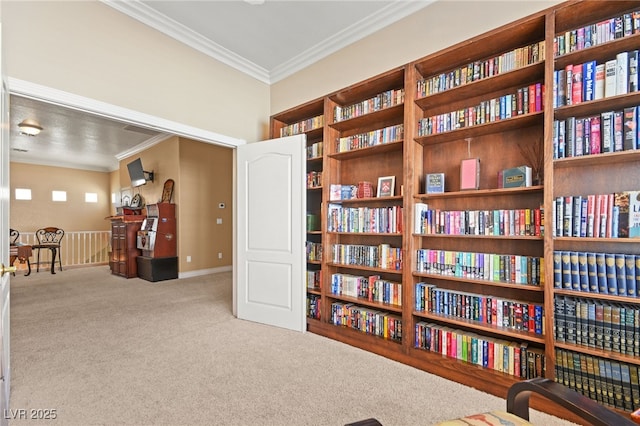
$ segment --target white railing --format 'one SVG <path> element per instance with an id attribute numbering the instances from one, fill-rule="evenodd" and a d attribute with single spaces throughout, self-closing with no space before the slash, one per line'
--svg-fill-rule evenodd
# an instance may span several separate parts
<path id="1" fill-rule="evenodd" d="M 61 243 L 61 257 L 63 266 L 92 266 L 108 264 L 109 258 L 111 235 L 111 231 L 71 231 L 65 233 Z M 18 242 L 27 245 L 33 245 L 38 243 L 34 232 L 21 233 Z M 40 257 L 41 262 L 51 262 L 51 254 L 50 250 L 41 250 Z M 34 251 L 31 261 L 35 264 L 37 255 Z"/>

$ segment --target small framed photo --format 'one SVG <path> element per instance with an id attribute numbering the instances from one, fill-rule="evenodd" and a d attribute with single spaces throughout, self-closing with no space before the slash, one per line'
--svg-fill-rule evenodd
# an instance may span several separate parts
<path id="1" fill-rule="evenodd" d="M 377 193 L 377 197 L 389 197 L 394 195 L 395 191 L 395 176 L 388 176 L 384 177 L 378 177 Z"/>

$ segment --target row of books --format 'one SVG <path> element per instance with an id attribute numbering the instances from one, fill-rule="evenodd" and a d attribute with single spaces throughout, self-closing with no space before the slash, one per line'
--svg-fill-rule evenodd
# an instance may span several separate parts
<path id="1" fill-rule="evenodd" d="M 280 137 L 290 136 L 299 134 L 307 132 L 316 129 L 324 127 L 324 115 L 320 115 L 285 126 L 280 129 Z"/>
<path id="2" fill-rule="evenodd" d="M 615 58 L 599 63 L 593 60 L 578 64 L 568 64 L 564 69 L 554 70 L 554 85 L 553 89 L 554 101 L 554 108 L 596 100 L 638 91 L 638 50 L 619 52 Z"/>
<path id="3" fill-rule="evenodd" d="M 358 183 L 358 185 L 348 184 L 330 184 L 330 189 L 329 200 L 332 201 L 345 200 L 363 198 L 370 198 L 375 196 L 373 183 L 369 182 L 363 181 Z"/>
<path id="4" fill-rule="evenodd" d="M 390 126 L 380 129 L 373 130 L 368 132 L 339 138 L 336 145 L 336 152 L 345 152 L 384 144 L 402 140 L 404 137 L 404 128 L 403 124 L 397 124 L 399 125 Z"/>
<path id="5" fill-rule="evenodd" d="M 333 244 L 331 247 L 331 261 L 336 264 L 346 265 L 361 266 L 375 268 L 388 269 L 398 271 L 402 270 L 403 262 L 402 249 L 399 247 L 392 247 L 388 244 L 381 244 L 376 246 L 364 245 L 342 244 Z"/>
<path id="6" fill-rule="evenodd" d="M 619 361 L 587 354 L 556 348 L 555 381 L 604 405 L 628 412 L 633 412 L 640 407 L 640 401 L 639 366 Z"/>
<path id="7" fill-rule="evenodd" d="M 402 284 L 382 279 L 379 275 L 373 275 L 368 277 L 337 273 L 332 275 L 331 288 L 331 294 L 361 298 L 371 302 L 379 302 L 398 306 L 402 306 Z"/>
<path id="8" fill-rule="evenodd" d="M 544 41 L 535 43 L 506 52 L 498 56 L 481 61 L 475 61 L 464 66 L 451 71 L 417 81 L 417 96 L 422 97 L 445 91 L 463 85 L 507 72 L 532 64 L 536 63 L 544 59 Z"/>
<path id="9" fill-rule="evenodd" d="M 554 120 L 553 139 L 554 159 L 591 155 L 640 149 L 640 129 L 638 125 L 640 121 L 640 106 L 633 106 L 616 111 L 605 111 L 600 114 L 586 117 L 570 117 L 564 120 Z"/>
<path id="10" fill-rule="evenodd" d="M 327 215 L 327 231 L 332 232 L 359 233 L 401 233 L 403 230 L 402 222 L 403 206 L 374 207 L 349 207 L 338 204 L 329 204 Z"/>
<path id="11" fill-rule="evenodd" d="M 322 261 L 323 251 L 323 247 L 322 243 L 315 242 L 311 241 L 305 241 L 306 255 L 306 259 L 309 261 Z"/>
<path id="12" fill-rule="evenodd" d="M 640 191 L 622 191 L 617 193 L 603 194 L 593 194 L 582 196 L 557 196 L 554 201 L 555 207 L 553 212 L 554 236 L 559 237 L 619 238 L 640 238 Z"/>
<path id="13" fill-rule="evenodd" d="M 575 29 L 567 31 L 554 37 L 554 57 L 560 56 L 568 53 L 580 50 L 618 39 L 640 33 L 640 11 L 634 11 Z"/>
<path id="14" fill-rule="evenodd" d="M 399 89 L 389 90 L 379 94 L 372 98 L 347 106 L 341 106 L 339 105 L 334 107 L 334 122 L 338 122 L 350 119 L 397 105 L 404 103 L 405 92 L 403 87 Z"/>
<path id="15" fill-rule="evenodd" d="M 439 288 L 434 284 L 421 282 L 416 284 L 416 310 L 420 312 L 428 312 L 477 322 L 483 324 L 487 324 L 509 329 L 525 331 L 541 335 L 544 331 L 544 309 L 542 304 L 471 293 Z"/>
<path id="16" fill-rule="evenodd" d="M 321 320 L 321 298 L 319 295 L 311 294 L 307 294 L 307 317 L 309 318 Z"/>
<path id="17" fill-rule="evenodd" d="M 554 251 L 554 287 L 570 290 L 593 293 L 616 295 L 637 298 L 640 284 L 640 255 L 616 253 L 610 253 L 575 251 Z"/>
<path id="18" fill-rule="evenodd" d="M 544 283 L 544 259 L 540 257 L 517 255 L 510 255 L 470 252 L 454 251 L 434 249 L 418 249 L 416 259 L 416 272 L 463 278 L 473 280 L 483 280 L 495 282 L 517 284 L 540 286 Z"/>
<path id="19" fill-rule="evenodd" d="M 414 232 L 418 234 L 437 235 L 469 235 L 502 236 L 541 236 L 543 231 L 541 208 L 529 209 L 471 210 L 453 210 L 449 211 L 437 209 L 429 209 L 427 203 L 415 203 L 415 223 Z"/>
<path id="20" fill-rule="evenodd" d="M 374 335 L 396 341 L 401 341 L 402 337 L 402 321 L 401 316 L 349 303 L 344 303 L 336 302 L 331 304 L 331 323 L 335 325 L 349 327 L 365 333 Z"/>
<path id="21" fill-rule="evenodd" d="M 633 356 L 640 356 L 640 306 L 633 304 L 619 303 L 567 296 L 556 295 L 554 299 L 554 336 L 557 341 Z"/>
<path id="22" fill-rule="evenodd" d="M 458 129 L 507 119 L 525 114 L 543 111 L 544 86 L 541 82 L 518 89 L 516 92 L 482 102 L 478 105 L 420 119 L 418 125 L 418 136 L 424 136 L 451 131 Z"/>
<path id="23" fill-rule="evenodd" d="M 539 348 L 530 348 L 524 343 L 517 343 L 474 334 L 464 330 L 454 329 L 436 324 L 422 321 L 415 324 L 415 347 L 438 353 L 456 359 L 515 376 L 527 379 L 545 376 L 546 366 L 544 351 Z"/>
<path id="24" fill-rule="evenodd" d="M 307 269 L 306 276 L 306 285 L 308 289 L 321 289 L 322 285 L 322 270 L 317 270 Z"/>
<path id="25" fill-rule="evenodd" d="M 313 159 L 318 158 L 323 156 L 323 141 L 319 141 L 314 143 L 307 147 L 306 152 L 306 158 L 309 159 Z"/>
<path id="26" fill-rule="evenodd" d="M 322 185 L 322 171 L 309 171 L 311 172 L 307 172 L 307 188 L 320 188 Z"/>

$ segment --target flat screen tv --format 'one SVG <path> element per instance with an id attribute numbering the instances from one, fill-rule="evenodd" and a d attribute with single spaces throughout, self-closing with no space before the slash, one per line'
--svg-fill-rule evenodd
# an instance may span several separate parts
<path id="1" fill-rule="evenodd" d="M 132 187 L 137 187 L 146 184 L 146 179 L 141 160 L 142 159 L 138 158 L 127 165 L 128 171 L 130 178 Z"/>

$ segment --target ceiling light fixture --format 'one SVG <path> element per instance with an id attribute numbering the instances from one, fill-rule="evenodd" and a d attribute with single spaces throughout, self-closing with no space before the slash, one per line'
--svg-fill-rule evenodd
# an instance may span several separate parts
<path id="1" fill-rule="evenodd" d="M 32 119 L 26 119 L 19 123 L 18 126 L 21 133 L 25 135 L 31 136 L 35 136 L 39 134 L 43 129 L 38 122 Z"/>

